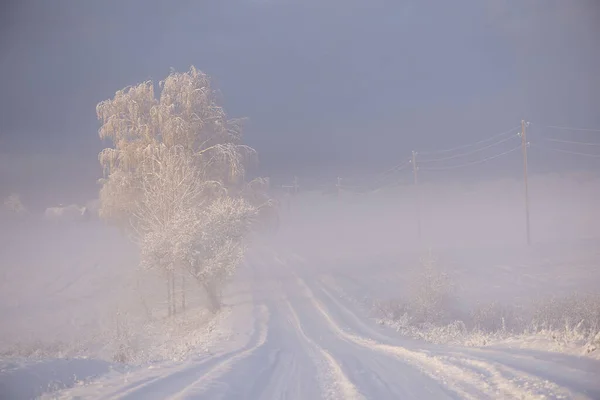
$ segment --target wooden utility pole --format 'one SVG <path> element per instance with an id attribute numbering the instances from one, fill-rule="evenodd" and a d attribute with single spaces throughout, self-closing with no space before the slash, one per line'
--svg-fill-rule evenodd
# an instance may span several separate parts
<path id="1" fill-rule="evenodd" d="M 528 168 L 527 151 L 528 143 L 526 137 L 526 123 L 523 119 L 521 122 L 521 140 L 523 157 L 524 173 L 525 195 L 525 201 L 526 223 L 526 232 L 527 246 L 531 245 L 530 222 L 529 192 L 528 187 Z"/>
<path id="2" fill-rule="evenodd" d="M 282 185 L 282 188 L 284 188 L 286 192 L 285 198 L 286 200 L 286 205 L 288 212 L 291 210 L 291 200 L 292 194 L 296 194 L 298 191 L 299 186 L 298 184 L 298 180 L 297 176 L 294 176 L 294 179 L 292 185 Z"/>
<path id="3" fill-rule="evenodd" d="M 420 193 L 418 185 L 418 178 L 417 153 L 414 151 L 412 151 L 412 161 L 414 181 L 415 197 L 416 206 L 418 231 L 418 235 L 419 243 L 421 243 L 421 239 L 422 235 L 421 230 L 421 218 Z"/>
<path id="4" fill-rule="evenodd" d="M 292 193 L 297 194 L 298 192 L 299 187 L 297 175 L 296 177 L 295 175 L 293 181 L 291 185 L 282 185 L 282 188 L 285 188 L 287 193 L 291 194 Z"/>
<path id="5" fill-rule="evenodd" d="M 341 195 L 341 184 L 342 178 L 338 176 L 336 185 L 337 191 L 337 193 L 338 199 Z"/>

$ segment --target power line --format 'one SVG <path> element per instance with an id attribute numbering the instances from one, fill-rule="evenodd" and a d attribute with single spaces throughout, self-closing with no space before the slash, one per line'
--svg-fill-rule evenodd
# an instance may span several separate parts
<path id="1" fill-rule="evenodd" d="M 574 155 L 583 156 L 594 158 L 600 158 L 600 154 L 593 154 L 574 151 L 567 150 L 563 149 L 553 148 L 549 147 L 541 146 L 538 144 L 534 144 L 534 147 L 547 150 L 563 153 Z"/>
<path id="2" fill-rule="evenodd" d="M 442 153 L 450 152 L 470 147 L 485 143 L 492 140 L 506 135 L 515 132 L 521 127 L 519 125 L 508 130 L 479 141 L 450 148 L 446 149 L 438 150 L 423 152 L 419 152 L 419 155 L 439 154 Z"/>
<path id="3" fill-rule="evenodd" d="M 483 147 L 467 152 L 453 155 L 436 159 L 424 159 L 426 160 L 418 159 L 422 163 L 428 163 L 445 161 L 453 159 L 467 156 L 475 154 L 479 152 L 493 147 L 506 142 L 513 139 L 519 135 L 515 135 L 503 139 Z"/>
<path id="4" fill-rule="evenodd" d="M 461 153 L 429 159 L 419 159 L 419 162 L 425 164 L 442 162 L 472 155 L 502 144 L 520 136 L 522 134 L 512 135 L 522 126 L 516 126 L 511 129 L 478 141 L 446 149 L 413 154 L 413 158 L 419 155 L 431 155 L 447 153 L 462 149 L 472 148 L 476 146 L 482 146 Z M 379 185 L 382 181 L 387 180 L 390 174 L 399 172 L 408 168 L 415 161 L 407 160 L 374 176 L 375 189 L 372 185 L 345 185 L 341 183 L 341 178 L 338 178 L 338 184 L 335 186 L 339 189 L 355 191 L 359 190 L 363 193 L 369 193 L 376 192 L 385 188 L 399 184 L 404 179 L 394 179 Z M 522 144 L 506 151 L 477 160 L 449 166 L 432 167 L 418 168 L 424 171 L 439 171 L 452 170 L 464 167 L 481 164 L 509 154 L 529 145 L 529 143 Z M 600 154 L 594 154 L 558 148 L 541 146 L 537 142 L 534 147 L 562 153 L 595 158 L 600 158 Z M 600 146 L 600 143 L 566 140 L 555 138 L 551 138 L 541 137 L 545 141 L 571 145 L 590 146 Z M 600 129 L 579 128 L 555 126 L 547 126 L 547 128 L 554 129 L 578 131 L 600 132 Z M 491 143 L 492 140 L 502 138 Z"/>
<path id="5" fill-rule="evenodd" d="M 521 149 L 521 145 L 518 146 L 506 151 L 493 156 L 487 157 L 483 159 L 471 162 L 461 164 L 452 166 L 435 168 L 423 168 L 424 171 L 439 171 L 450 170 L 467 166 L 475 165 L 479 164 L 498 158 L 516 151 L 517 150 Z"/>
<path id="6" fill-rule="evenodd" d="M 377 175 L 378 177 L 382 177 L 393 172 L 398 172 L 404 169 L 410 164 L 410 160 L 408 160 L 389 169 Z"/>
<path id="7" fill-rule="evenodd" d="M 545 140 L 552 142 L 554 142 L 566 144 L 580 145 L 587 146 L 600 146 L 600 143 L 587 142 L 575 141 L 564 140 L 560 139 L 550 138 L 542 138 Z"/>
<path id="8" fill-rule="evenodd" d="M 373 188 L 366 186 L 356 186 L 340 185 L 340 188 L 347 189 L 365 189 L 364 193 L 368 193 L 375 192 L 384 188 L 397 184 L 401 180 L 396 178 L 393 182 L 389 182 Z M 410 159 L 382 173 L 375 179 L 375 183 L 381 182 L 387 176 L 384 176 L 392 172 L 399 172 L 405 170 L 410 164 Z"/>
<path id="9" fill-rule="evenodd" d="M 588 128 L 577 128 L 573 127 L 553 126 L 546 126 L 546 128 L 553 129 L 561 130 L 576 131 L 598 132 L 600 132 L 600 129 Z"/>
<path id="10" fill-rule="evenodd" d="M 385 179 L 386 179 L 388 175 L 395 172 L 395 173 L 400 172 L 407 168 L 410 164 L 410 160 L 408 160 L 391 168 L 386 171 L 375 176 L 374 181 L 375 185 L 381 182 Z M 384 184 L 383 186 L 387 185 L 388 184 Z"/>
<path id="11" fill-rule="evenodd" d="M 406 177 L 401 177 L 403 178 L 398 178 L 391 182 L 387 183 L 375 188 L 368 191 L 365 193 L 374 193 L 387 188 L 400 185 L 402 182 L 406 181 Z"/>

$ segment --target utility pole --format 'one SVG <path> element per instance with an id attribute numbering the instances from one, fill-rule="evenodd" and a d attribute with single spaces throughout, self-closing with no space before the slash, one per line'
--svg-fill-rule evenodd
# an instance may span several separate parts
<path id="1" fill-rule="evenodd" d="M 417 158 L 417 154 L 413 149 L 412 154 L 412 158 L 411 162 L 413 167 L 413 171 L 414 183 L 415 193 L 416 209 L 417 215 L 418 235 L 419 243 L 421 243 L 421 239 L 422 235 L 421 230 L 421 218 L 420 193 L 418 185 L 418 173 Z"/>
<path id="2" fill-rule="evenodd" d="M 523 119 L 521 122 L 521 141 L 523 157 L 524 173 L 525 195 L 525 201 L 526 223 L 526 232 L 527 246 L 531 245 L 530 222 L 529 192 L 528 185 L 528 166 L 527 151 L 528 143 L 526 137 L 526 123 Z"/>
<path id="3" fill-rule="evenodd" d="M 299 177 L 295 176 L 294 177 L 293 181 L 291 185 L 282 185 L 283 188 L 285 188 L 287 193 L 291 194 L 292 192 L 295 194 L 297 194 L 299 189 L 298 178 Z"/>
<path id="4" fill-rule="evenodd" d="M 336 182 L 337 193 L 338 199 L 341 195 L 341 183 L 342 179 L 341 177 L 337 177 L 337 184 Z"/>
<path id="5" fill-rule="evenodd" d="M 285 199 L 286 205 L 288 212 L 291 210 L 291 201 L 292 193 L 297 194 L 299 186 L 298 183 L 298 179 L 295 175 L 293 181 L 292 185 L 282 185 L 282 188 L 284 188 L 286 192 Z"/>

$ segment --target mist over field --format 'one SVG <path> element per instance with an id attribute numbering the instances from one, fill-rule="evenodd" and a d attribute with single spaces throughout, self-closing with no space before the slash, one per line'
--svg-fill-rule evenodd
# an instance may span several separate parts
<path id="1" fill-rule="evenodd" d="M 279 398 L 376 399 L 599 398 L 600 346 L 600 55 L 596 45 L 600 10 L 596 2 L 488 1 L 432 2 L 237 0 L 215 4 L 138 2 L 124 4 L 66 2 L 50 5 L 39 1 L 10 2 L 0 8 L 0 72 L 6 79 L 0 107 L 0 399 L 59 398 Z"/>

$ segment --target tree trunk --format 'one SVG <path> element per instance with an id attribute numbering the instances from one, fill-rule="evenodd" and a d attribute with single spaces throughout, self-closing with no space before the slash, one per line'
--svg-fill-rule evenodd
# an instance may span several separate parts
<path id="1" fill-rule="evenodd" d="M 120 313 L 119 309 L 117 309 L 116 318 L 116 332 L 117 340 L 120 340 L 121 336 L 120 321 Z"/>
<path id="2" fill-rule="evenodd" d="M 181 286 L 182 292 L 182 311 L 186 312 L 185 311 L 186 307 L 185 288 L 185 274 L 182 274 Z"/>
<path id="3" fill-rule="evenodd" d="M 171 299 L 171 281 L 170 283 L 171 277 L 169 272 L 167 272 L 167 277 L 166 281 L 167 285 L 167 294 L 168 302 L 167 300 L 168 306 L 168 314 L 169 318 L 172 314 Z"/>
<path id="4" fill-rule="evenodd" d="M 219 311 L 221 307 L 221 300 L 219 292 L 214 286 L 207 283 L 202 283 L 205 290 L 208 302 L 209 309 L 213 314 Z"/>
<path id="5" fill-rule="evenodd" d="M 148 305 L 141 291 L 139 277 L 136 281 L 136 291 L 141 303 L 144 308 L 146 314 L 146 318 L 149 320 L 153 319 L 152 318 L 152 312 L 148 306 Z"/>
<path id="6" fill-rule="evenodd" d="M 175 290 L 176 286 L 175 279 L 175 274 L 174 270 L 172 270 L 170 271 L 171 279 L 171 283 L 172 287 L 171 291 L 172 295 L 172 302 L 171 300 L 172 308 L 172 314 L 175 315 L 176 313 L 176 295 Z"/>

